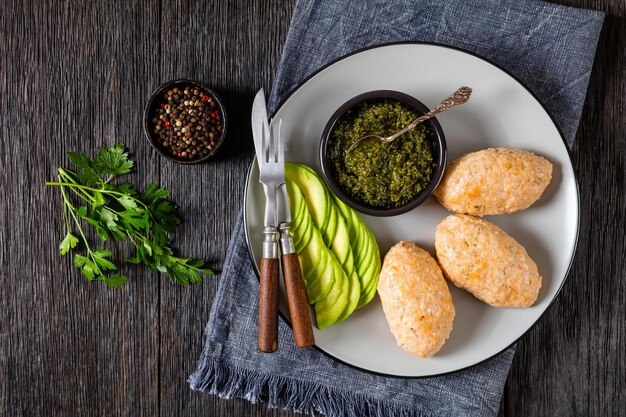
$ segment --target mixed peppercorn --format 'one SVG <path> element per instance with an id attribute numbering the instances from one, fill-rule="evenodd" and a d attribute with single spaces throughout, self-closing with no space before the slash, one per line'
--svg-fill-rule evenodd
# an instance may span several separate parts
<path id="1" fill-rule="evenodd" d="M 190 86 L 188 87 L 173 87 L 167 90 L 156 105 L 156 113 L 152 119 L 153 127 L 153 132 L 156 136 L 157 146 L 166 153 L 178 159 L 191 161 L 205 157 L 213 151 L 222 133 L 222 115 L 214 97 L 198 88 Z"/>

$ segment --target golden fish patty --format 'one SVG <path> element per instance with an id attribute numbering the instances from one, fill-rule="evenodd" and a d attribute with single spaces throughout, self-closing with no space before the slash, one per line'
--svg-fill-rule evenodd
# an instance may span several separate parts
<path id="1" fill-rule="evenodd" d="M 453 161 L 447 168 L 441 182 L 433 194 L 444 207 L 450 211 L 480 216 L 510 213 L 526 209 L 539 199 L 551 180 L 552 174 L 552 164 L 544 158 L 524 150 L 507 148 L 494 148 L 467 154 Z"/>
<path id="2" fill-rule="evenodd" d="M 436 228 L 435 239 L 436 254 L 440 265 L 446 277 L 455 285 L 466 290 L 479 299 L 494 307 L 529 307 L 536 301 L 542 282 L 536 263 L 529 256 L 523 246 L 495 225 L 481 218 L 460 214 L 447 216 Z"/>
<path id="3" fill-rule="evenodd" d="M 447 284 L 437 263 L 428 252 L 409 242 L 403 241 L 393 246 L 385 256 L 378 284 L 378 291 L 389 327 L 399 346 L 409 353 L 421 357 L 430 357 L 440 350 L 452 330 L 455 311 Z"/>

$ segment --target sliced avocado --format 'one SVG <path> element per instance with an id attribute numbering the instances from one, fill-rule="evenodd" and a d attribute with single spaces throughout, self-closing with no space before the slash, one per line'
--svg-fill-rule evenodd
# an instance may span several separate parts
<path id="1" fill-rule="evenodd" d="M 356 230 L 352 225 L 352 209 L 346 205 L 333 194 L 333 201 L 339 212 L 340 216 L 339 222 L 342 222 L 345 227 L 345 231 L 347 232 L 347 236 L 344 235 L 344 230 L 339 230 L 343 227 L 339 224 L 338 227 L 334 243 L 333 250 L 339 258 L 343 257 L 340 253 L 340 247 L 343 247 L 345 241 L 349 249 L 347 252 L 347 257 L 343 260 L 342 265 L 347 275 L 350 275 L 355 267 L 355 251 L 358 247 L 358 243 L 356 240 Z"/>
<path id="2" fill-rule="evenodd" d="M 317 263 L 316 263 L 314 267 L 306 270 L 303 267 L 303 278 L 308 288 L 315 285 L 319 279 L 323 276 L 329 262 L 328 259 L 329 256 L 328 251 L 322 251 Z"/>
<path id="3" fill-rule="evenodd" d="M 378 265 L 376 265 L 373 254 L 378 252 L 378 246 L 372 244 L 373 236 L 358 213 L 334 196 L 333 200 L 343 216 L 348 227 L 350 244 L 352 251 L 352 258 L 351 262 L 359 279 L 361 290 L 357 306 L 357 308 L 361 308 L 371 301 L 376 294 L 376 290 L 380 268 L 380 260 L 378 254 Z"/>
<path id="4" fill-rule="evenodd" d="M 380 251 L 376 238 L 372 232 L 368 229 L 367 230 L 370 242 L 373 248 L 373 254 L 375 262 L 377 265 L 378 271 L 380 271 L 382 261 Z"/>
<path id="5" fill-rule="evenodd" d="M 290 200 L 290 204 L 292 211 L 292 220 L 290 226 L 290 232 L 293 239 L 294 245 L 296 252 L 300 253 L 308 243 L 311 237 L 312 220 L 303 196 L 299 188 L 293 181 L 286 179 L 286 185 Z"/>
<path id="6" fill-rule="evenodd" d="M 359 236 L 357 252 L 354 259 L 355 267 L 359 276 L 362 277 L 364 273 L 367 266 L 368 266 L 372 259 L 370 255 L 373 251 L 373 249 L 370 241 L 367 237 L 367 234 L 365 230 L 360 230 L 358 236 Z"/>
<path id="7" fill-rule="evenodd" d="M 364 296 L 371 288 L 371 287 L 376 285 L 380 271 L 380 269 L 373 263 L 365 268 L 362 273 L 361 279 L 362 287 L 362 291 L 361 295 Z"/>
<path id="8" fill-rule="evenodd" d="M 368 288 L 371 280 L 378 276 L 380 269 L 380 254 L 378 250 L 378 246 L 373 236 L 369 230 L 364 230 L 364 244 L 367 248 L 367 251 L 359 262 L 355 266 L 360 277 L 363 279 L 362 286 Z"/>
<path id="9" fill-rule="evenodd" d="M 356 308 L 360 308 L 370 302 L 376 293 L 381 263 L 378 245 L 373 235 L 359 214 L 336 197 L 312 168 L 304 165 L 288 163 L 285 167 L 288 180 L 293 181 L 294 196 L 292 208 L 293 218 L 292 222 L 294 241 L 301 260 L 310 303 L 315 304 L 318 328 L 322 329 L 347 318 Z"/>
<path id="10" fill-rule="evenodd" d="M 340 211 L 342 215 L 345 219 L 351 218 L 351 214 L 350 212 L 352 209 L 340 200 L 337 196 L 333 194 L 333 200 L 337 207 Z"/>
<path id="11" fill-rule="evenodd" d="M 304 214 L 303 210 L 306 209 L 306 203 L 302 194 L 300 190 L 294 182 L 286 178 L 285 184 L 289 199 L 291 215 L 292 218 L 290 226 L 293 229 L 297 228 L 302 220 Z"/>
<path id="12" fill-rule="evenodd" d="M 335 323 L 347 306 L 349 299 L 349 294 L 350 284 L 343 270 L 333 255 L 333 264 L 335 280 L 331 289 L 325 298 L 314 306 L 316 314 L 317 327 L 321 329 L 325 328 Z"/>
<path id="13" fill-rule="evenodd" d="M 360 299 L 361 288 L 360 285 L 359 278 L 354 271 L 353 272 L 348 279 L 350 286 L 348 292 L 348 302 L 344 310 L 341 314 L 337 319 L 335 323 L 339 323 L 349 317 L 356 308 Z"/>
<path id="14" fill-rule="evenodd" d="M 333 200 L 343 217 L 348 229 L 350 242 L 354 253 L 355 246 L 352 246 L 352 243 L 356 242 L 357 238 L 357 231 L 354 225 L 362 222 L 362 220 L 356 211 L 351 208 L 344 203 L 335 195 L 333 195 Z"/>
<path id="15" fill-rule="evenodd" d="M 292 163 L 285 163 L 285 173 L 286 177 L 295 183 L 301 191 L 307 204 L 313 222 L 317 228 L 324 231 L 329 220 L 329 198 L 323 181 L 313 172 L 305 168 L 301 165 Z"/>
<path id="16" fill-rule="evenodd" d="M 334 279 L 334 282 L 330 292 L 324 299 L 319 302 L 318 310 L 323 311 L 336 303 L 340 298 L 342 296 L 341 291 L 344 285 L 342 281 L 347 279 L 345 274 L 336 260 L 330 252 L 330 259 L 329 264 L 332 268 L 332 275 Z"/>
<path id="17" fill-rule="evenodd" d="M 342 265 L 343 268 L 346 273 L 346 275 L 348 275 L 352 274 L 352 271 L 356 271 L 353 256 L 351 248 L 348 252 L 348 255 L 344 261 Z"/>
<path id="18" fill-rule="evenodd" d="M 365 294 L 360 296 L 358 303 L 355 310 L 357 310 L 363 307 L 369 303 L 373 299 L 377 292 L 377 285 L 372 285 L 372 287 L 365 292 Z M 372 282 L 377 284 L 377 279 Z"/>
<path id="19" fill-rule="evenodd" d="M 359 259 L 358 263 L 355 263 L 355 267 L 359 276 L 362 277 L 366 274 L 369 269 L 370 265 L 373 263 L 373 259 L 372 255 L 374 251 L 368 239 L 364 239 L 364 244 L 367 248 L 367 250 L 364 254 L 361 259 Z M 365 283 L 363 284 L 366 286 L 368 285 Z"/>
<path id="20" fill-rule="evenodd" d="M 299 167 L 308 171 L 315 175 L 319 176 L 315 170 L 311 167 L 307 165 L 303 164 L 295 164 L 294 162 L 294 165 L 298 165 Z"/>
<path id="21" fill-rule="evenodd" d="M 290 223 L 290 230 L 292 231 L 298 228 L 301 228 L 303 221 L 307 220 L 311 223 L 310 215 L 306 207 L 306 203 L 302 199 L 302 205 L 298 208 L 296 213 L 292 215 L 292 219 Z"/>
<path id="22" fill-rule="evenodd" d="M 337 219 L 337 224 L 336 233 L 332 242 L 331 249 L 335 254 L 339 262 L 344 265 L 348 257 L 352 255 L 352 251 L 349 240 L 348 229 L 342 215 L 338 214 Z M 351 271 L 346 271 L 348 275 Z"/>
<path id="23" fill-rule="evenodd" d="M 330 198 L 328 201 L 329 205 L 329 209 L 328 211 L 329 215 L 329 219 L 325 229 L 321 230 L 324 241 L 327 247 L 331 247 L 335 236 L 339 214 L 334 206 L 334 204 Z"/>
<path id="24" fill-rule="evenodd" d="M 307 221 L 303 222 L 299 228 L 292 230 L 291 234 L 294 242 L 294 247 L 297 253 L 303 250 L 304 247 L 308 245 L 312 237 L 313 231 L 311 230 L 315 227 L 310 219 Z"/>
<path id="25" fill-rule="evenodd" d="M 375 295 L 381 268 L 381 260 L 378 245 L 373 234 L 368 229 L 367 239 L 371 248 L 370 253 L 367 255 L 369 259 L 361 268 L 361 274 L 363 288 L 362 289 L 358 309 L 370 302 Z"/>
<path id="26" fill-rule="evenodd" d="M 320 302 L 327 297 L 332 288 L 336 277 L 334 264 L 328 261 L 329 257 L 325 256 L 326 261 L 322 266 L 321 272 L 311 277 L 307 281 L 305 278 L 305 283 L 307 288 L 307 292 L 309 303 L 312 304 Z"/>
<path id="27" fill-rule="evenodd" d="M 328 249 L 324 245 L 319 230 L 313 226 L 311 229 L 311 238 L 309 242 L 298 254 L 299 259 L 305 280 L 312 278 L 317 274 L 319 276 L 325 266 Z"/>
<path id="28" fill-rule="evenodd" d="M 353 211 L 351 214 L 351 225 L 353 237 L 352 236 L 350 241 L 353 251 L 355 266 L 358 270 L 358 266 L 362 261 L 365 255 L 369 248 L 368 242 L 366 238 L 365 230 L 366 228 L 365 224 L 359 216 Z"/>

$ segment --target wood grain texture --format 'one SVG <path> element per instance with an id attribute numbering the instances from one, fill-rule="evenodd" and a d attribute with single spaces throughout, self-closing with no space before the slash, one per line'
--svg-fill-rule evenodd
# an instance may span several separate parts
<path id="1" fill-rule="evenodd" d="M 506 389 L 504 411 L 505 416 L 622 416 L 626 407 L 626 305 L 626 271 L 624 235 L 626 231 L 626 72 L 626 3 L 622 1 L 570 1 L 563 4 L 593 8 L 606 13 L 584 109 L 572 155 L 581 195 L 581 219 L 577 252 L 568 278 L 558 298 L 539 322 L 519 343 Z"/>
<path id="2" fill-rule="evenodd" d="M 151 180 L 171 189 L 185 221 L 173 241 L 179 252 L 207 259 L 211 267 L 220 270 L 234 222 L 241 207 L 244 178 L 253 153 L 249 123 L 252 98 L 260 86 L 269 91 L 289 25 L 294 2 L 279 0 L 216 0 L 209 2 L 193 0 L 128 1 L 6 0 L 0 11 L 0 193 L 0 357 L 0 416 L 292 416 L 296 414 L 192 391 L 185 384 L 204 345 L 203 334 L 219 278 L 208 278 L 204 284 L 187 287 L 176 286 L 142 268 L 125 268 L 131 280 L 122 291 L 83 281 L 69 258 L 58 255 L 57 245 L 62 237 L 61 199 L 58 190 L 44 188 L 43 183 L 54 177 L 56 167 L 68 164 L 64 152 L 71 149 L 92 153 L 100 147 L 122 141 L 133 151 L 139 173 L 130 179 L 142 186 Z M 581 224 L 578 252 L 562 294 L 535 327 L 520 341 L 501 405 L 500 416 L 622 415 L 626 406 L 626 274 L 624 233 L 626 221 L 625 168 L 626 152 L 626 5 L 623 0 L 558 0 L 561 4 L 602 10 L 607 13 L 573 157 L 581 193 Z M 195 78 L 212 86 L 223 96 L 229 116 L 228 140 L 215 161 L 197 166 L 181 166 L 161 159 L 142 137 L 141 113 L 151 91 L 165 81 L 180 77 Z M 109 246 L 122 256 L 126 246 Z"/>
<path id="3" fill-rule="evenodd" d="M 159 177 L 159 166 L 144 149 L 141 135 L 141 110 L 156 75 L 157 58 L 144 52 L 157 48 L 157 15 L 147 2 L 131 5 L 69 1 L 65 2 L 9 1 L 2 5 L 1 79 L 2 171 L 2 260 L 2 307 L 1 382 L 0 416 L 101 415 L 158 415 L 158 403 L 138 399 L 159 398 L 158 354 L 159 350 L 159 292 L 158 279 L 141 268 L 123 269 L 130 277 L 129 285 L 121 291 L 112 291 L 97 283 L 91 284 L 80 278 L 69 257 L 60 257 L 57 247 L 63 233 L 60 190 L 46 189 L 43 182 L 54 178 L 57 166 L 69 164 L 64 151 L 71 149 L 93 153 L 100 147 L 122 141 L 132 148 L 140 174 L 132 177 L 140 186 Z M 123 246 L 107 245 L 120 255 Z"/>
<path id="4" fill-rule="evenodd" d="M 270 353 L 275 352 L 278 348 L 278 302 L 279 280 L 279 269 L 280 267 L 278 258 L 262 258 L 259 270 L 259 301 L 258 324 L 258 349 L 262 352 Z"/>
<path id="5" fill-rule="evenodd" d="M 283 273 L 283 277 L 289 310 L 289 314 L 294 335 L 295 343 L 298 348 L 304 348 L 314 345 L 315 341 L 313 331 L 309 305 L 304 280 L 302 275 L 302 271 L 297 253 L 281 254 L 281 264 Z M 287 238 L 291 241 L 291 236 Z"/>

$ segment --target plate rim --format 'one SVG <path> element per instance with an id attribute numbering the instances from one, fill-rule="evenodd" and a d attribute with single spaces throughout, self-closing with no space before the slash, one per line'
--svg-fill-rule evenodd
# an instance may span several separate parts
<path id="1" fill-rule="evenodd" d="M 499 351 L 488 357 L 471 365 L 465 366 L 454 370 L 426 375 L 411 376 L 390 374 L 372 370 L 349 363 L 332 355 L 316 344 L 311 346 L 329 358 L 353 369 L 382 377 L 402 379 L 416 379 L 433 378 L 452 374 L 476 367 L 492 359 L 506 351 L 516 344 L 538 324 L 554 304 L 569 277 L 573 263 L 577 253 L 580 231 L 580 223 L 581 201 L 577 175 L 572 159 L 571 151 L 562 131 L 553 116 L 532 90 L 516 76 L 506 69 L 489 59 L 462 48 L 442 43 L 427 41 L 396 41 L 367 46 L 341 56 L 327 63 L 312 73 L 295 86 L 276 106 L 269 118 L 272 119 L 276 113 L 280 111 L 287 101 L 315 76 L 339 62 L 352 56 L 370 50 L 400 45 L 426 45 L 440 47 L 467 54 L 479 59 L 495 67 L 506 74 L 521 86 L 532 96 L 549 118 L 555 127 L 563 143 L 572 171 L 578 212 L 572 253 L 563 279 L 554 296 L 545 309 L 529 328 L 511 343 Z M 249 257 L 252 262 L 257 279 L 260 280 L 258 268 L 252 252 L 250 236 L 248 232 L 247 211 L 247 202 L 248 186 L 252 172 L 256 162 L 255 156 L 249 166 L 246 174 L 243 195 L 243 222 L 245 238 Z M 284 323 L 292 329 L 291 323 L 279 308 L 279 316 Z"/>

